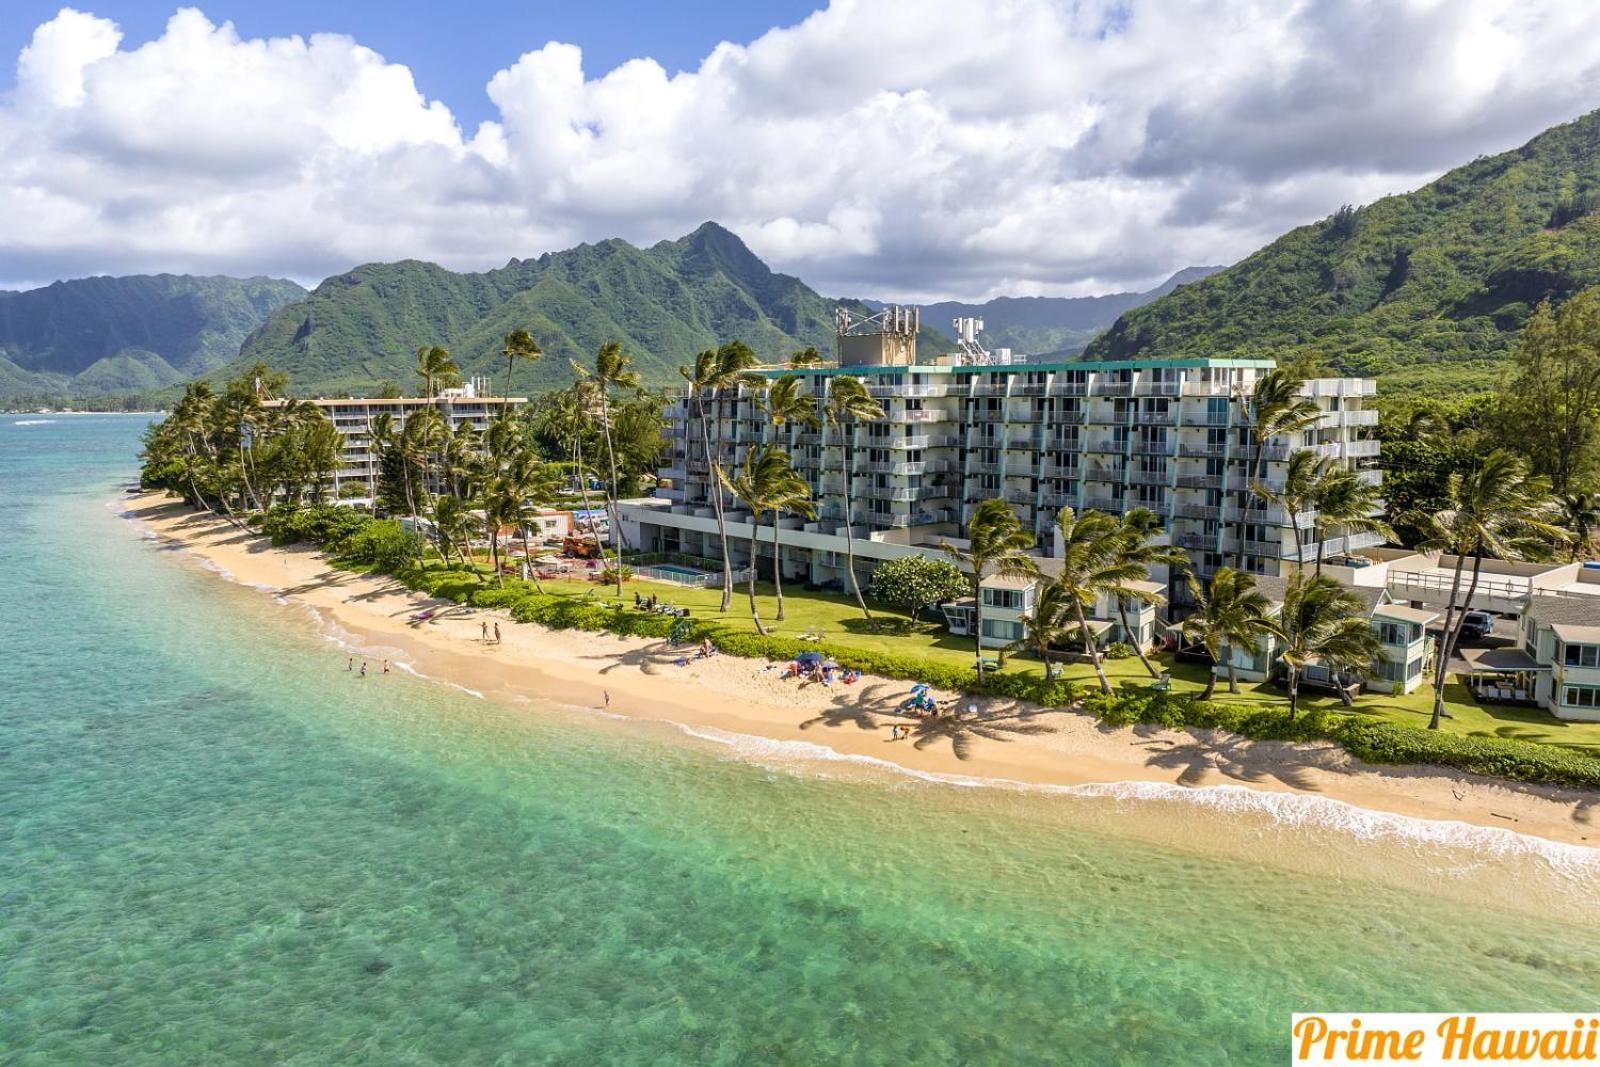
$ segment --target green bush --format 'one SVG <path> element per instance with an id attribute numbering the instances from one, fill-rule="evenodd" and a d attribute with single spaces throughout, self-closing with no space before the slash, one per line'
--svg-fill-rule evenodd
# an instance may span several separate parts
<path id="1" fill-rule="evenodd" d="M 404 531 L 397 520 L 369 520 L 365 526 L 327 548 L 337 559 L 358 565 L 366 565 L 386 573 L 399 573 L 416 559 L 420 548 L 419 539 L 415 534 Z"/>

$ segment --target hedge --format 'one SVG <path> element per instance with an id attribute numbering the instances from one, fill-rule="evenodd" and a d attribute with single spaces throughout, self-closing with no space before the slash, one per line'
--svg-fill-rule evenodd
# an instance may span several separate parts
<path id="1" fill-rule="evenodd" d="M 901 655 L 726 629 L 719 622 L 646 613 L 597 599 L 541 594 L 530 582 L 510 581 L 504 587 L 487 585 L 477 572 L 449 568 L 419 569 L 412 565 L 416 539 L 390 520 L 376 520 L 352 509 L 319 505 L 300 509 L 276 508 L 253 522 L 278 544 L 306 541 L 321 545 L 336 562 L 385 570 L 413 589 L 458 603 L 508 611 L 515 620 L 557 629 L 575 629 L 665 639 L 676 631 L 686 646 L 710 639 L 729 655 L 786 662 L 803 652 L 821 652 L 846 667 L 889 678 L 919 681 L 944 690 L 1007 697 L 1050 707 L 1078 706 L 1113 727 L 1146 724 L 1168 728 L 1217 730 L 1263 741 L 1331 741 L 1368 763 L 1396 765 L 1427 764 L 1516 781 L 1600 789 L 1600 759 L 1552 745 L 1424 730 L 1327 709 L 1311 709 L 1291 721 L 1285 704 L 1200 701 L 1197 695 L 1163 692 L 1131 685 L 1110 694 L 1084 691 L 1076 681 L 991 670 L 980 684 L 973 668 Z"/>

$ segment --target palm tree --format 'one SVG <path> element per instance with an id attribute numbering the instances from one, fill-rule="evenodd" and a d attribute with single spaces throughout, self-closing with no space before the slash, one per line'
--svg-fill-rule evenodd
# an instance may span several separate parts
<path id="1" fill-rule="evenodd" d="M 843 467 L 843 494 L 847 571 L 851 591 L 869 624 L 873 621 L 864 599 L 855 570 L 852 529 L 852 501 L 854 424 L 882 419 L 885 413 L 881 404 L 871 396 L 869 389 L 859 377 L 839 376 L 832 379 L 829 396 L 824 406 L 824 419 L 831 426 L 837 428 L 841 436 Z"/>
<path id="2" fill-rule="evenodd" d="M 734 342 L 713 350 L 709 349 L 699 353 L 692 368 L 680 366 L 679 371 L 688 383 L 700 425 L 704 458 L 707 462 L 710 491 L 722 554 L 723 570 L 723 593 L 720 608 L 722 612 L 730 611 L 732 595 L 732 570 L 722 492 L 726 479 L 712 451 L 709 416 L 706 403 L 708 392 L 714 399 L 721 390 L 738 388 L 741 384 L 757 388 L 765 381 L 752 371 L 758 362 L 755 353 L 742 343 Z"/>
<path id="3" fill-rule="evenodd" d="M 989 499 L 978 504 L 968 523 L 968 543 L 964 550 L 944 541 L 940 547 L 946 555 L 970 572 L 970 588 L 974 603 L 973 628 L 977 676 L 980 683 L 985 675 L 982 648 L 982 580 L 992 575 L 1019 576 L 1037 576 L 1038 566 L 1027 551 L 1036 544 L 1033 535 L 1024 529 L 1014 510 L 1002 499 Z"/>
<path id="4" fill-rule="evenodd" d="M 459 382 L 459 369 L 447 349 L 437 345 L 431 346 L 420 346 L 417 355 L 417 372 L 424 382 L 426 398 L 434 399 L 436 388 L 448 387 Z"/>
<path id="5" fill-rule="evenodd" d="M 1300 676 L 1308 665 L 1319 664 L 1335 673 L 1367 669 L 1383 649 L 1365 614 L 1363 602 L 1350 590 L 1335 579 L 1297 572 L 1289 579 L 1277 634 L 1283 642 L 1281 657 L 1286 666 L 1289 697 L 1289 720 L 1294 721 L 1297 712 Z M 1348 705 L 1349 699 L 1341 687 L 1340 696 Z"/>
<path id="6" fill-rule="evenodd" d="M 511 457 L 502 477 L 509 500 L 507 516 L 517 527 L 530 574 L 539 593 L 544 592 L 538 573 L 528 536 L 528 529 L 533 523 L 539 502 L 549 500 L 556 491 L 557 476 L 533 448 L 523 443 Z"/>
<path id="7" fill-rule="evenodd" d="M 1299 449 L 1290 456 L 1284 483 L 1281 489 L 1274 490 L 1262 482 L 1253 486 L 1254 493 L 1266 503 L 1276 505 L 1284 511 L 1289 521 L 1294 545 L 1293 559 L 1300 564 L 1303 549 L 1299 523 L 1299 516 L 1312 508 L 1325 479 L 1338 466 L 1333 458 L 1320 456 L 1312 449 Z"/>
<path id="8" fill-rule="evenodd" d="M 613 388 L 631 388 L 639 386 L 641 376 L 630 367 L 631 359 L 616 340 L 603 343 L 597 352 L 592 373 L 593 395 L 598 403 L 597 419 L 606 449 L 610 475 L 605 494 L 612 532 L 617 544 L 615 575 L 617 595 L 622 596 L 622 528 L 617 507 L 618 491 L 618 474 L 612 429 L 610 393 Z M 591 371 L 573 361 L 573 367 L 580 380 L 591 376 Z"/>
<path id="9" fill-rule="evenodd" d="M 1033 610 L 1020 618 L 1026 629 L 1023 638 L 1018 642 L 1018 646 L 1031 646 L 1044 663 L 1046 681 L 1056 677 L 1051 654 L 1052 648 L 1064 641 L 1079 628 L 1076 621 L 1069 622 L 1072 606 L 1069 591 L 1059 583 L 1052 581 L 1043 584 L 1038 591 Z"/>
<path id="10" fill-rule="evenodd" d="M 816 431 L 821 425 L 815 398 L 805 388 L 799 375 L 789 374 L 776 379 L 758 404 L 776 428 L 795 423 Z M 774 509 L 774 564 L 777 604 L 776 621 L 784 621 L 785 615 L 781 584 L 781 558 L 778 535 L 782 509 Z M 804 507 L 799 509 L 789 508 L 809 517 L 816 517 L 808 485 L 804 497 Z M 805 480 L 795 473 L 795 481 L 803 485 Z"/>
<path id="11" fill-rule="evenodd" d="M 403 480 L 407 504 L 412 520 L 414 534 L 420 534 L 420 511 L 428 506 L 428 473 L 431 468 L 433 454 L 443 443 L 448 432 L 442 417 L 435 408 L 427 407 L 413 413 L 404 420 L 397 442 L 404 476 Z"/>
<path id="12" fill-rule="evenodd" d="M 1087 509 L 1079 516 L 1069 507 L 1063 507 L 1056 521 L 1062 545 L 1061 572 L 1051 583 L 1060 587 L 1074 612 L 1083 641 L 1085 654 L 1090 658 L 1104 694 L 1112 691 L 1097 644 L 1089 627 L 1087 613 L 1103 596 L 1116 600 L 1135 594 L 1129 584 L 1149 575 L 1145 566 L 1129 559 L 1125 549 L 1127 533 L 1116 517 L 1094 509 Z"/>
<path id="13" fill-rule="evenodd" d="M 795 368 L 820 366 L 826 362 L 825 358 L 813 345 L 792 354 L 788 362 L 789 367 Z"/>
<path id="14" fill-rule="evenodd" d="M 434 505 L 435 538 L 446 567 L 449 563 L 449 549 L 454 548 L 460 557 L 464 568 L 471 569 L 472 563 L 469 552 L 462 546 L 469 543 L 474 520 L 466 500 L 455 496 L 447 495 L 439 498 Z"/>
<path id="15" fill-rule="evenodd" d="M 1600 495 L 1588 490 L 1574 490 L 1562 495 L 1559 501 L 1564 526 L 1572 535 L 1570 561 L 1577 561 L 1581 554 L 1587 554 L 1592 547 L 1595 529 L 1600 526 Z"/>
<path id="16" fill-rule="evenodd" d="M 369 497 L 374 515 L 377 513 L 377 473 L 395 440 L 394 417 L 392 413 L 385 411 L 369 419 L 368 430 L 371 451 L 374 462 L 368 477 Z"/>
<path id="17" fill-rule="evenodd" d="M 1194 612 L 1182 622 L 1182 632 L 1187 639 L 1200 643 L 1217 663 L 1224 663 L 1223 649 L 1230 650 L 1226 660 L 1230 693 L 1238 693 L 1237 673 L 1231 650 L 1240 647 L 1253 648 L 1260 637 L 1278 632 L 1270 616 L 1270 600 L 1256 589 L 1254 578 L 1247 572 L 1224 567 L 1214 573 L 1208 593 L 1191 571 L 1186 577 L 1196 605 Z M 1213 696 L 1216 682 L 1216 671 L 1210 671 L 1200 699 L 1209 700 Z"/>
<path id="18" fill-rule="evenodd" d="M 523 328 L 517 328 L 507 333 L 504 338 L 502 352 L 507 359 L 507 377 L 505 395 L 509 397 L 512 386 L 511 381 L 514 362 L 519 359 L 530 363 L 538 360 L 542 355 L 542 349 L 529 331 Z"/>
<path id="19" fill-rule="evenodd" d="M 1451 474 L 1446 494 L 1450 506 L 1437 513 L 1413 515 L 1410 519 L 1427 532 L 1421 548 L 1454 554 L 1456 558 L 1441 643 L 1436 656 L 1434 709 L 1428 728 L 1438 729 L 1442 718 L 1452 717 L 1444 709 L 1444 691 L 1449 663 L 1477 588 L 1483 560 L 1487 554 L 1507 560 L 1548 558 L 1552 545 L 1564 543 L 1568 535 L 1550 519 L 1555 517 L 1547 480 L 1530 476 L 1527 460 L 1507 450 L 1498 449 L 1485 456 L 1472 471 Z M 1473 558 L 1471 578 L 1464 601 L 1457 601 L 1466 557 Z"/>
<path id="20" fill-rule="evenodd" d="M 1324 557 L 1325 531 L 1332 526 L 1342 527 L 1346 532 L 1374 532 L 1387 540 L 1395 540 L 1398 536 L 1387 522 L 1372 514 L 1382 508 L 1381 494 L 1378 486 L 1362 481 L 1357 471 L 1346 468 L 1335 468 L 1318 482 L 1310 502 L 1316 513 L 1312 525 L 1316 545 L 1315 570 L 1320 576 Z"/>
<path id="21" fill-rule="evenodd" d="M 1247 485 L 1252 486 L 1265 480 L 1266 458 L 1266 445 L 1273 437 L 1301 432 L 1317 422 L 1321 414 L 1320 408 L 1314 400 L 1301 394 L 1303 380 L 1284 368 L 1275 368 L 1258 378 L 1253 394 L 1239 396 L 1239 403 L 1249 420 L 1253 450 L 1248 468 Z M 1243 567 L 1245 522 L 1241 517 L 1238 534 L 1238 546 L 1235 552 L 1235 569 Z M 1244 499 L 1240 500 L 1241 516 L 1244 512 Z"/>
<path id="22" fill-rule="evenodd" d="M 1136 506 L 1123 515 L 1121 523 L 1122 539 L 1119 546 L 1119 559 L 1123 562 L 1138 566 L 1147 579 L 1151 566 L 1183 567 L 1189 564 L 1188 554 L 1174 546 L 1159 546 L 1153 543 L 1153 537 L 1160 529 L 1160 517 L 1148 507 Z M 1136 599 L 1146 604 L 1157 604 L 1166 599 L 1158 594 L 1132 589 L 1127 596 L 1118 596 L 1115 601 L 1124 636 L 1132 635 L 1132 630 L 1127 613 L 1127 600 Z M 1159 678 L 1160 673 L 1150 661 L 1142 641 L 1135 638 L 1129 641 L 1150 677 Z"/>
<path id="23" fill-rule="evenodd" d="M 762 515 L 769 510 L 775 511 L 774 530 L 775 578 L 781 579 L 781 567 L 778 563 L 779 537 L 776 513 L 785 510 L 803 511 L 809 507 L 809 486 L 793 471 L 787 452 L 777 446 L 756 447 L 747 451 L 742 465 L 732 477 L 718 464 L 716 471 L 720 481 L 752 512 L 748 582 L 750 610 L 758 633 L 766 636 L 767 632 L 760 618 L 755 597 L 757 540 Z M 781 583 L 778 594 L 781 606 Z"/>

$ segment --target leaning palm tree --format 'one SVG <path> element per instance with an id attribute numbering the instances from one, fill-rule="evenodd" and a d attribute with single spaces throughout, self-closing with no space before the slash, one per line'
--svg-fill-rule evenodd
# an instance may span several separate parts
<path id="1" fill-rule="evenodd" d="M 1257 380 L 1253 393 L 1239 396 L 1240 406 L 1249 420 L 1252 449 L 1247 476 L 1247 487 L 1265 480 L 1267 443 L 1276 436 L 1298 433 L 1315 424 L 1322 413 L 1316 401 L 1301 394 L 1303 380 L 1286 369 L 1274 368 Z M 1238 533 L 1238 546 L 1235 552 L 1235 568 L 1243 568 L 1245 521 L 1241 518 Z M 1241 499 L 1241 516 L 1245 510 Z"/>
<path id="2" fill-rule="evenodd" d="M 1160 529 L 1160 518 L 1153 510 L 1137 505 L 1122 515 L 1121 525 L 1122 537 L 1119 548 L 1119 558 L 1124 562 L 1138 566 L 1147 579 L 1151 567 L 1161 565 L 1169 567 L 1186 567 L 1190 562 L 1187 553 L 1175 546 L 1154 544 L 1154 538 Z M 1128 600 L 1135 599 L 1145 604 L 1158 604 L 1165 600 L 1161 595 L 1131 588 L 1129 595 L 1116 597 L 1116 608 L 1125 637 L 1132 633 L 1127 611 Z M 1159 678 L 1159 673 L 1150 660 L 1141 640 L 1130 640 L 1139 659 L 1152 678 Z"/>
<path id="3" fill-rule="evenodd" d="M 1251 488 L 1262 501 L 1282 508 L 1288 519 L 1294 546 L 1293 557 L 1297 564 L 1302 562 L 1303 547 L 1299 521 L 1300 516 L 1312 508 L 1324 481 L 1338 466 L 1333 458 L 1320 456 L 1313 449 L 1299 449 L 1290 456 L 1282 488 L 1274 489 L 1259 481 Z"/>
<path id="4" fill-rule="evenodd" d="M 1367 617 L 1359 597 L 1335 579 L 1298 572 L 1291 576 L 1285 595 L 1277 634 L 1283 642 L 1281 657 L 1286 667 L 1289 698 L 1289 719 L 1293 722 L 1297 713 L 1300 680 L 1306 667 L 1313 664 L 1321 665 L 1336 673 L 1369 669 L 1374 659 L 1381 654 L 1382 646 Z M 1340 696 L 1348 705 L 1350 699 L 1341 687 Z"/>
<path id="5" fill-rule="evenodd" d="M 518 328 L 506 333 L 503 343 L 502 354 L 507 358 L 507 374 L 505 396 L 509 397 L 512 386 L 511 381 L 514 363 L 519 359 L 530 363 L 538 360 L 543 354 L 542 349 L 529 331 L 523 328 Z"/>
<path id="6" fill-rule="evenodd" d="M 758 361 L 755 353 L 742 343 L 734 342 L 715 349 L 704 350 L 697 355 L 693 367 L 680 367 L 679 371 L 688 384 L 699 422 L 712 504 L 722 553 L 723 570 L 721 612 L 730 611 L 733 587 L 732 570 L 722 492 L 726 479 L 712 451 L 707 395 L 714 399 L 720 391 L 745 385 L 757 389 L 765 381 L 753 371 Z"/>
<path id="7" fill-rule="evenodd" d="M 1109 694 L 1112 690 L 1102 662 L 1099 648 L 1089 627 L 1087 612 L 1103 597 L 1115 600 L 1136 594 L 1130 584 L 1149 575 L 1144 565 L 1129 559 L 1125 551 L 1126 533 L 1116 517 L 1092 508 L 1076 515 L 1071 507 L 1063 507 L 1056 522 L 1062 547 L 1060 558 L 1061 572 L 1052 582 L 1061 588 L 1073 611 L 1084 643 L 1084 651 L 1091 661 L 1103 692 Z"/>
<path id="8" fill-rule="evenodd" d="M 546 464 L 535 449 L 523 443 L 511 457 L 501 477 L 508 496 L 507 518 L 514 523 L 518 531 L 529 573 L 540 593 L 544 592 L 529 540 L 528 529 L 533 525 L 538 505 L 553 498 L 557 491 L 559 479 L 550 465 Z"/>
<path id="9" fill-rule="evenodd" d="M 1451 717 L 1444 708 L 1444 692 L 1448 666 L 1478 585 L 1482 562 L 1487 555 L 1509 560 L 1549 558 L 1553 546 L 1565 543 L 1568 535 L 1553 521 L 1557 518 L 1547 480 L 1530 475 L 1527 461 L 1515 453 L 1500 448 L 1486 456 L 1469 472 L 1451 474 L 1447 490 L 1448 507 L 1438 512 L 1412 515 L 1409 519 L 1426 532 L 1420 547 L 1456 555 L 1441 644 L 1436 653 L 1434 706 L 1429 729 L 1439 729 L 1441 719 Z M 1458 598 L 1466 557 L 1473 558 L 1471 577 L 1464 601 Z"/>
<path id="10" fill-rule="evenodd" d="M 788 361 L 789 366 L 794 368 L 822 366 L 826 361 L 825 357 L 812 345 L 804 349 L 793 353 Z"/>
<path id="11" fill-rule="evenodd" d="M 775 577 L 781 577 L 781 568 L 777 513 L 783 510 L 800 510 L 809 499 L 809 488 L 792 469 L 787 452 L 775 446 L 752 448 L 746 452 L 742 466 L 731 476 L 719 465 L 715 469 L 724 486 L 752 512 L 748 581 L 750 610 L 757 631 L 764 636 L 768 632 L 760 618 L 755 597 L 757 542 L 761 518 L 766 511 L 774 511 Z"/>
<path id="12" fill-rule="evenodd" d="M 1560 496 L 1559 501 L 1563 524 L 1572 536 L 1569 561 L 1577 561 L 1581 554 L 1586 554 L 1592 549 L 1594 533 L 1600 526 L 1600 494 L 1587 490 L 1574 490 Z"/>
<path id="13" fill-rule="evenodd" d="M 968 522 L 967 545 L 964 549 L 945 542 L 939 546 L 946 555 L 969 571 L 971 594 L 974 600 L 973 630 L 977 676 L 980 683 L 985 672 L 982 651 L 982 581 L 992 575 L 1035 576 L 1038 572 L 1037 564 L 1027 551 L 1035 545 L 1035 537 L 1025 529 L 1011 506 L 1002 499 L 989 499 L 978 504 Z"/>
<path id="14" fill-rule="evenodd" d="M 1321 574 L 1326 539 L 1325 531 L 1334 525 L 1348 532 L 1375 533 L 1387 540 L 1395 540 L 1397 535 L 1388 523 L 1374 514 L 1382 509 L 1381 493 L 1378 486 L 1362 481 L 1357 471 L 1346 468 L 1333 469 L 1316 484 L 1310 503 L 1315 510 L 1312 526 L 1316 546 L 1315 572 Z"/>
<path id="15" fill-rule="evenodd" d="M 437 388 L 446 388 L 459 382 L 459 368 L 451 357 L 448 350 L 439 345 L 429 346 L 420 346 L 417 355 L 417 373 L 424 380 L 425 394 L 428 399 L 433 399 Z"/>
<path id="16" fill-rule="evenodd" d="M 1072 618 L 1073 604 L 1069 591 L 1057 581 L 1043 583 L 1038 592 L 1032 611 L 1020 617 L 1025 629 L 1023 638 L 1018 642 L 1018 647 L 1031 647 L 1043 662 L 1046 680 L 1055 678 L 1055 667 L 1051 657 L 1052 650 L 1072 636 L 1078 629 L 1078 623 Z"/>
<path id="17" fill-rule="evenodd" d="M 869 389 L 860 378 L 847 376 L 833 377 L 823 413 L 825 421 L 840 432 L 842 445 L 842 461 L 844 522 L 846 561 L 850 588 L 868 622 L 872 623 L 872 616 L 865 603 L 856 573 L 852 531 L 852 487 L 854 472 L 854 424 L 882 419 L 885 413 L 881 404 L 871 396 Z"/>
<path id="18" fill-rule="evenodd" d="M 623 536 L 617 504 L 619 484 L 611 414 L 610 395 L 612 388 L 637 388 L 641 379 L 639 373 L 631 369 L 631 360 L 618 341 L 607 341 L 597 351 L 592 374 L 593 392 L 598 402 L 597 419 L 606 450 L 610 476 L 606 488 L 606 500 L 613 538 L 616 542 L 616 564 L 614 572 L 618 597 L 622 595 L 622 558 Z M 591 375 L 588 369 L 573 361 L 573 366 L 580 379 Z"/>
<path id="19" fill-rule="evenodd" d="M 1192 572 L 1186 576 L 1195 604 L 1195 611 L 1181 623 L 1185 638 L 1203 645 L 1215 664 L 1224 662 L 1224 649 L 1230 650 L 1226 661 L 1230 693 L 1238 693 L 1237 672 L 1231 649 L 1254 647 L 1260 637 L 1279 632 L 1270 615 L 1271 603 L 1265 595 L 1256 590 L 1254 578 L 1247 572 L 1224 567 L 1213 574 L 1208 592 Z M 1207 683 L 1199 698 L 1208 701 L 1213 696 L 1217 679 L 1215 670 L 1208 672 Z"/>

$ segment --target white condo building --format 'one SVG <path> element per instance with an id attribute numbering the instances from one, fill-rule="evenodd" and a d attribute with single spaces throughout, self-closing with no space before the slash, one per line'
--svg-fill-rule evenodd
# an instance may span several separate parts
<path id="1" fill-rule="evenodd" d="M 336 496 L 348 503 L 369 503 L 379 475 L 377 457 L 372 448 L 372 427 L 380 415 L 387 414 L 392 418 L 394 431 L 398 433 L 412 414 L 430 407 L 440 413 L 452 433 L 467 423 L 481 431 L 503 412 L 526 403 L 526 397 L 504 397 L 487 395 L 485 380 L 476 379 L 460 387 L 441 389 L 436 397 L 368 398 L 318 398 L 310 401 L 326 413 L 343 438 L 340 456 L 340 467 L 334 477 Z M 285 401 L 275 400 L 264 403 L 268 407 L 281 406 Z M 353 492 L 348 486 L 358 486 L 361 492 Z"/>
<path id="2" fill-rule="evenodd" d="M 973 508 L 984 499 L 1002 498 L 1037 536 L 1042 557 L 1053 555 L 1053 524 L 1062 506 L 1119 513 L 1140 504 L 1160 515 L 1173 542 L 1187 550 L 1202 579 L 1241 554 L 1246 570 L 1276 576 L 1296 553 L 1309 562 L 1316 553 L 1309 514 L 1301 514 L 1297 540 L 1282 509 L 1263 503 L 1249 488 L 1254 447 L 1245 401 L 1272 361 L 1232 359 L 1035 363 L 878 361 L 875 350 L 857 364 L 841 336 L 842 366 L 763 369 L 766 379 L 796 373 L 821 405 L 837 375 L 859 376 L 886 411 L 881 420 L 819 430 L 770 423 L 749 387 L 674 400 L 667 407 L 669 454 L 656 498 L 624 504 L 623 517 L 640 549 L 717 559 L 721 554 L 713 508 L 711 458 L 732 469 L 754 445 L 777 444 L 789 450 L 796 469 L 810 482 L 818 518 L 782 517 L 783 574 L 788 579 L 829 586 L 845 579 L 844 491 L 849 478 L 858 576 L 864 585 L 878 561 L 913 552 L 937 553 L 942 542 L 960 543 Z M 1267 443 L 1266 483 L 1280 485 L 1291 453 L 1311 448 L 1379 481 L 1374 381 L 1318 378 L 1303 387 L 1323 411 L 1315 427 Z M 753 531 L 749 514 L 731 494 L 723 493 L 730 547 L 737 567 L 750 561 Z M 1329 558 L 1382 542 L 1380 537 L 1331 530 L 1321 550 Z M 753 552 L 763 574 L 772 568 L 771 515 L 765 517 Z"/>

